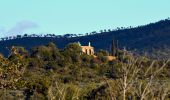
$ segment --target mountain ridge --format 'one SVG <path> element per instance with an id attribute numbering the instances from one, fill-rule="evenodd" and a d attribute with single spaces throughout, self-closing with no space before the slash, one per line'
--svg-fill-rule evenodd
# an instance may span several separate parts
<path id="1" fill-rule="evenodd" d="M 170 48 L 170 44 L 169 46 L 170 40 L 170 20 L 168 19 L 164 19 L 166 20 L 162 20 L 155 23 L 151 23 L 147 25 L 144 25 L 132 28 L 119 28 L 116 30 L 110 31 L 112 30 L 104 30 L 99 33 L 93 32 L 89 35 L 77 37 L 67 38 L 69 37 L 28 37 L 18 38 L 10 40 L 4 41 L 0 41 L 0 46 L 1 44 L 0 51 L 1 53 L 5 55 L 7 55 L 9 50 L 6 48 L 9 48 L 14 45 L 21 46 L 25 47 L 26 49 L 31 50 L 31 48 L 39 45 L 43 45 L 49 43 L 49 42 L 53 42 L 60 48 L 62 48 L 69 43 L 76 42 L 80 41 L 79 42 L 83 45 L 87 45 L 89 41 L 90 42 L 92 43 L 92 46 L 94 46 L 96 51 L 97 50 L 102 49 L 109 50 L 111 42 L 114 39 L 119 41 L 119 47 L 121 48 L 125 47 L 129 50 L 140 52 L 152 52 L 152 50 L 159 49 L 159 50 L 163 48 L 163 49 Z"/>

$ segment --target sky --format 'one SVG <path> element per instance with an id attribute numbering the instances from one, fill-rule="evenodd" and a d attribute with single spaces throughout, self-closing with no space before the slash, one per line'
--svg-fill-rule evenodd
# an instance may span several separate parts
<path id="1" fill-rule="evenodd" d="M 0 37 L 9 36 L 20 34 L 22 35 L 26 33 L 31 34 L 35 33 L 38 34 L 54 34 L 58 35 L 63 34 L 84 34 L 88 32 L 97 31 L 104 29 L 114 29 L 117 27 L 123 27 L 143 25 L 153 22 L 156 22 L 163 19 L 170 17 L 170 0 L 0 0 Z"/>

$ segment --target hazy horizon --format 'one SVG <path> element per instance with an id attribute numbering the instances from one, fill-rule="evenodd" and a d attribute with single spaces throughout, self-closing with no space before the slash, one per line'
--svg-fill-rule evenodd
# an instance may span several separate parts
<path id="1" fill-rule="evenodd" d="M 168 9 L 170 9 L 169 5 L 170 1 L 166 0 L 158 1 L 151 0 L 149 1 L 145 0 L 141 1 L 131 0 L 127 1 L 119 0 L 120 1 L 112 0 L 105 0 L 100 1 L 96 0 L 90 1 L 91 0 L 81 1 L 77 0 L 71 1 L 61 0 L 63 1 L 55 0 L 46 0 L 42 1 L 38 0 L 34 1 L 34 0 L 25 1 L 19 0 L 12 1 L 8 0 L 2 0 L 0 3 L 0 10 L 1 14 L 0 23 L 0 37 L 19 34 L 30 33 L 35 33 L 44 34 L 49 33 L 58 35 L 59 34 L 68 34 L 66 33 L 75 34 L 79 34 L 79 33 L 83 34 L 87 32 L 98 31 L 102 29 L 114 29 L 117 27 L 126 27 L 131 26 L 135 27 L 136 26 L 143 25 L 158 21 L 170 17 L 170 13 L 168 13 Z"/>

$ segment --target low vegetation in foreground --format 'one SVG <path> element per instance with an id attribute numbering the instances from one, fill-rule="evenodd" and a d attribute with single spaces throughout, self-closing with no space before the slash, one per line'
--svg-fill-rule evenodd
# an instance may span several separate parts
<path id="1" fill-rule="evenodd" d="M 106 56 L 109 55 L 106 51 L 100 50 L 96 53 L 96 57 L 91 56 L 81 53 L 81 49 L 78 44 L 74 43 L 68 45 L 62 50 L 57 48 L 55 44 L 49 43 L 48 45 L 35 47 L 29 52 L 22 47 L 13 47 L 9 56 L 4 58 L 3 55 L 0 55 L 0 99 L 3 100 L 170 100 L 170 62 L 167 60 L 151 60 L 145 57 L 137 57 L 123 53 L 120 49 L 116 60 L 109 61 Z"/>

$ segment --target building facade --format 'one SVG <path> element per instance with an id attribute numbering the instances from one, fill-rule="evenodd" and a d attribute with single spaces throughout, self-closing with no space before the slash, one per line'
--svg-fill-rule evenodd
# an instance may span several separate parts
<path id="1" fill-rule="evenodd" d="M 82 52 L 88 55 L 94 55 L 94 47 L 91 46 L 90 41 L 88 46 L 81 46 L 82 45 L 78 42 L 81 47 L 82 48 Z"/>

